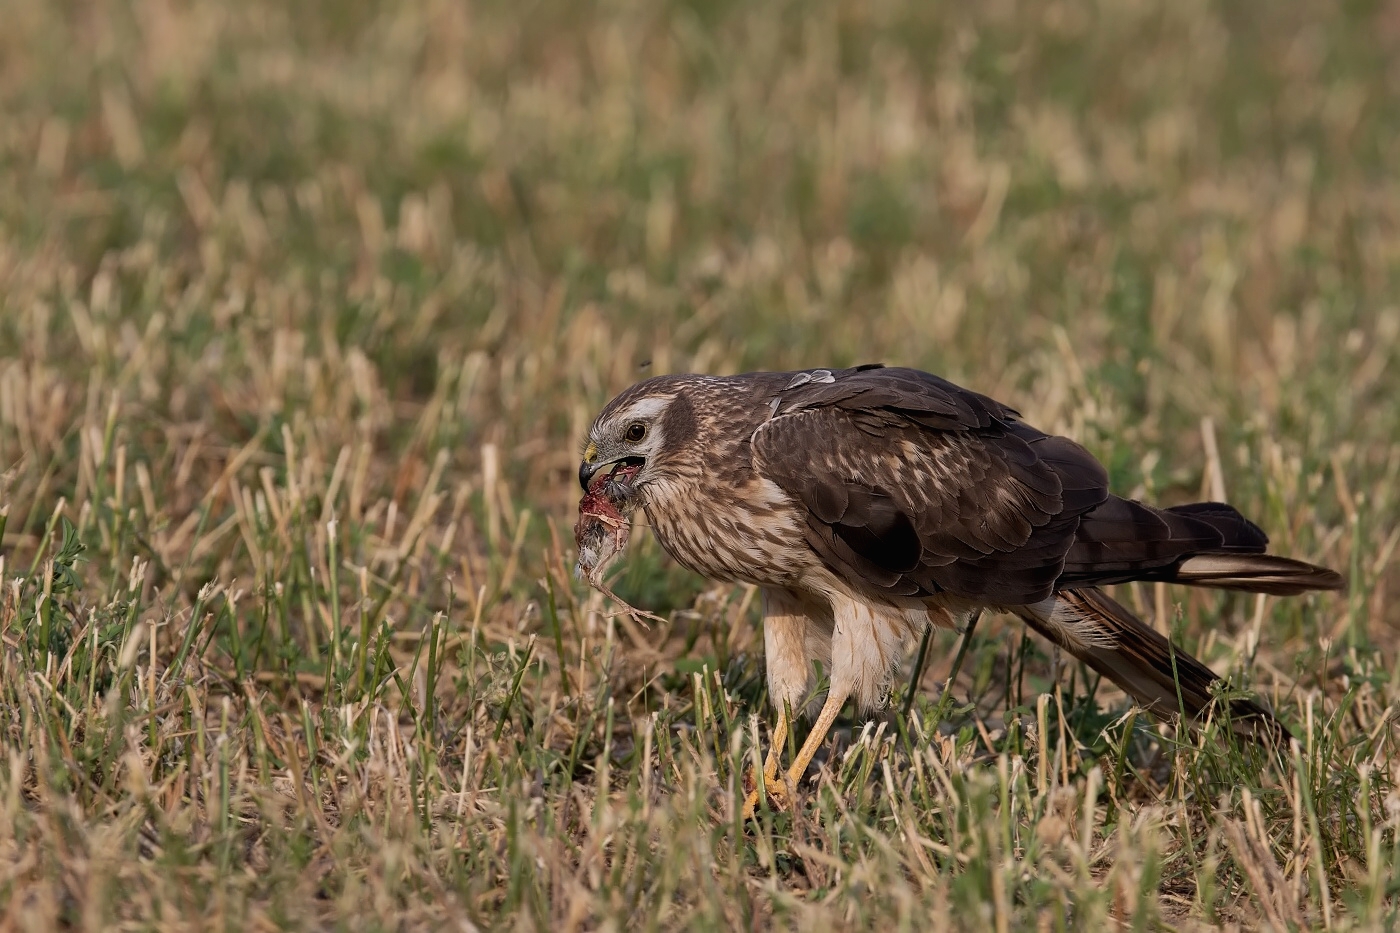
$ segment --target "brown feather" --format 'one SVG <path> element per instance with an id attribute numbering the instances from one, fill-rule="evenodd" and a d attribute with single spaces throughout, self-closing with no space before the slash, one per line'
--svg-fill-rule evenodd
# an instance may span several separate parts
<path id="1" fill-rule="evenodd" d="M 786 400 L 778 415 L 755 430 L 752 441 L 755 466 L 807 509 L 808 541 L 829 567 L 849 585 L 877 597 L 952 595 L 1001 603 L 1034 602 L 1050 594 L 1075 535 L 1080 513 L 1106 498 L 1106 475 L 1089 454 L 1063 438 L 1046 445 L 1044 435 L 1027 439 L 994 424 L 984 407 L 938 415 L 989 426 L 978 433 L 930 430 L 908 419 L 913 399 L 880 411 L 887 428 L 881 437 L 868 436 L 842 407 L 817 407 L 833 387 L 821 384 L 797 392 L 823 395 L 801 407 Z M 1056 454 L 1056 460 L 1041 459 L 1039 450 Z M 1067 479 L 1073 481 L 1069 497 L 1065 493 Z"/>
<path id="2" fill-rule="evenodd" d="M 872 637 L 925 618 L 982 605 L 1010 610 L 1158 713 L 1197 717 L 1210 709 L 1215 675 L 1095 587 L 1141 579 L 1284 595 L 1343 588 L 1343 577 L 1325 568 L 1266 553 L 1268 536 L 1230 505 L 1198 503 L 1162 509 L 1110 494 L 1106 469 L 1081 445 L 1026 425 L 1013 408 L 919 370 L 870 366 L 850 369 L 746 374 L 732 377 L 662 376 L 639 383 L 612 400 L 594 424 L 600 440 L 618 430 L 617 419 L 640 401 L 670 400 L 660 424 L 666 444 L 653 452 L 638 482 L 639 499 L 662 546 L 680 563 L 708 577 L 784 589 L 815 605 L 834 600 L 871 627 Z M 1284 738 L 1288 733 L 1259 705 L 1236 699 L 1228 712 L 1260 733 Z M 852 660 L 827 655 L 834 669 Z"/>
<path id="3" fill-rule="evenodd" d="M 1167 719 L 1182 712 L 1192 721 L 1205 717 L 1216 701 L 1211 687 L 1224 683 L 1209 668 L 1136 617 L 1132 612 L 1095 587 L 1060 591 L 1057 598 L 1095 629 L 1096 643 L 1090 644 L 1070 637 L 1035 613 L 1025 611 L 1020 615 L 1029 626 L 1123 689 L 1148 711 Z M 1233 730 L 1242 734 L 1286 744 L 1292 734 L 1268 710 L 1248 699 L 1231 699 L 1227 708 Z"/>

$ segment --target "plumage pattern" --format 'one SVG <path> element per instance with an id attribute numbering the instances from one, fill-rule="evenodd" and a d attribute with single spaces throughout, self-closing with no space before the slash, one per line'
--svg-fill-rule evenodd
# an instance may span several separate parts
<path id="1" fill-rule="evenodd" d="M 830 692 L 814 733 L 822 730 L 848 695 L 866 710 L 879 704 L 906 642 L 929 625 L 951 626 L 978 606 L 1009 611 L 1111 679 L 1155 712 L 1200 715 L 1208 708 L 1214 675 L 1094 587 L 1141 579 L 1282 594 L 1342 587 L 1341 577 L 1325 568 L 1266 554 L 1267 535 L 1227 504 L 1203 503 L 1160 509 L 1111 494 L 1105 469 L 1080 444 L 1036 430 L 999 402 L 918 370 L 864 366 L 851 369 L 749 374 L 729 377 L 663 376 L 640 382 L 614 399 L 593 422 L 581 482 L 610 462 L 643 463 L 635 479 L 636 498 L 662 545 L 679 563 L 708 577 L 763 586 L 770 697 L 780 711 L 778 734 L 786 733 L 785 708 L 799 709 L 811 684 L 812 661 L 819 660 L 831 673 Z M 1268 721 L 1274 734 L 1287 734 L 1261 707 L 1245 703 L 1234 712 Z"/>

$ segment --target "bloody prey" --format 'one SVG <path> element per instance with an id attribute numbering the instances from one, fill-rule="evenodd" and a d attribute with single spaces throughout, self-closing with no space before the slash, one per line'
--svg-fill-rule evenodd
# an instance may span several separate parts
<path id="1" fill-rule="evenodd" d="M 636 466 L 621 466 L 592 486 L 581 498 L 579 504 L 579 518 L 574 530 L 578 556 L 575 573 L 593 586 L 600 586 L 605 572 L 621 555 L 627 546 L 630 535 L 630 523 L 622 509 L 628 506 L 633 491 L 628 482 L 637 471 Z"/>

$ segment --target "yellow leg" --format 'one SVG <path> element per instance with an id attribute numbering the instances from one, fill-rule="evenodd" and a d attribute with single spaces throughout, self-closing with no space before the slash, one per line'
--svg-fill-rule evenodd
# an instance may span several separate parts
<path id="1" fill-rule="evenodd" d="M 743 818 L 747 820 L 752 817 L 759 798 L 758 782 L 761 780 L 770 795 L 781 795 L 783 788 L 777 780 L 777 771 L 782 749 L 786 742 L 789 725 L 787 709 L 785 705 L 779 712 L 777 725 L 770 741 L 770 746 L 765 762 L 762 775 L 754 774 L 755 787 L 746 798 L 743 811 Z"/>
<path id="2" fill-rule="evenodd" d="M 815 754 L 824 742 L 847 697 L 845 693 L 831 691 L 818 717 L 787 774 L 787 782 L 795 788 L 803 775 Z"/>
<path id="3" fill-rule="evenodd" d="M 789 727 L 788 713 L 786 707 L 780 711 L 777 725 L 771 740 L 770 748 L 766 758 L 763 773 L 766 783 L 771 784 L 776 778 L 778 765 L 784 745 L 786 744 Z"/>
<path id="4" fill-rule="evenodd" d="M 788 796 L 790 790 L 795 796 L 795 789 L 815 754 L 824 742 L 847 697 L 845 693 L 831 692 L 797 756 L 781 783 L 765 774 L 765 785 L 770 795 L 779 798 Z M 743 814 L 745 819 L 751 817 L 756 806 L 758 792 L 756 787 L 746 800 Z M 770 754 L 769 762 L 772 766 L 773 775 L 776 779 L 776 758 Z M 787 726 L 785 715 L 780 721 L 784 740 Z M 780 746 L 775 742 L 774 751 Z"/>

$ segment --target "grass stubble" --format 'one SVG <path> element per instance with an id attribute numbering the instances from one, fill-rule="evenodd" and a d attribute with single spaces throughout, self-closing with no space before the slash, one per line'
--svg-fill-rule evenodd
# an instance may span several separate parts
<path id="1" fill-rule="evenodd" d="M 718 929 L 749 928 L 1028 929 L 1390 929 L 1400 883 L 1395 576 L 1400 409 L 1400 111 L 1396 4 L 1025 3 L 581 4 L 95 2 L 63 5 L 4 0 L 0 41 L 0 921 L 6 929 Z M 647 629 L 571 577 L 577 439 L 607 396 L 647 372 L 839 365 L 872 359 L 922 366 L 1018 405 L 1034 424 L 1075 435 L 1110 466 L 1118 490 L 1163 502 L 1226 497 L 1267 528 L 1278 551 L 1344 570 L 1350 594 L 1283 601 L 1127 586 L 1118 594 L 1214 667 L 1273 703 L 1301 740 L 1277 761 L 1229 741 L 1220 722 L 1177 736 L 1004 619 L 982 620 L 946 704 L 939 703 L 958 642 L 939 635 L 906 717 L 902 687 L 883 720 L 848 724 L 796 811 L 738 821 L 743 771 L 759 760 L 766 712 L 755 593 L 687 577 L 642 533 L 615 581 L 619 595 L 670 620 Z"/>

